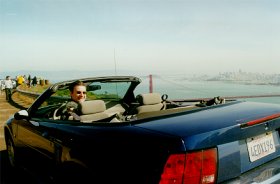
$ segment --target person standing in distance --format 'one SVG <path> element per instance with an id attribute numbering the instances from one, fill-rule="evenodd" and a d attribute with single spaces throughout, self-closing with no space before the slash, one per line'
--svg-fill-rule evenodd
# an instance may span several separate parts
<path id="1" fill-rule="evenodd" d="M 7 101 L 11 101 L 11 97 L 12 93 L 13 84 L 10 76 L 6 76 L 6 78 L 4 82 L 5 87 L 6 99 Z"/>

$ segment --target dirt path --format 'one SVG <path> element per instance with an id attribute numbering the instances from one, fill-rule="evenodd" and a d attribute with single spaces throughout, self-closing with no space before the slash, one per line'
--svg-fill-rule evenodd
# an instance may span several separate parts
<path id="1" fill-rule="evenodd" d="M 4 124 L 9 117 L 13 115 L 13 114 L 19 110 L 20 109 L 16 108 L 6 101 L 5 97 L 5 93 L 3 91 L 0 95 L 0 151 L 4 150 L 6 149 L 4 137 L 4 128 L 3 130 Z"/>

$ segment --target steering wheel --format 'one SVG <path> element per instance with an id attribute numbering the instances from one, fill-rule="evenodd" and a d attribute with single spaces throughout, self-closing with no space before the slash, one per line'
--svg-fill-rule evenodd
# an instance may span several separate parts
<path id="1" fill-rule="evenodd" d="M 66 103 L 63 103 L 63 104 L 58 107 L 58 108 L 54 110 L 53 115 L 53 119 L 55 120 L 59 120 L 61 117 L 61 113 L 62 115 L 64 108 L 65 110 Z"/>

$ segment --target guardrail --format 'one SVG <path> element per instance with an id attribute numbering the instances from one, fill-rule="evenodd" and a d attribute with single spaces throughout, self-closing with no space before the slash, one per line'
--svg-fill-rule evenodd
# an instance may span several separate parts
<path id="1" fill-rule="evenodd" d="M 37 93 L 28 91 L 21 90 L 18 88 L 16 88 L 16 91 L 20 93 L 22 95 L 33 98 L 34 100 L 41 95 L 41 93 Z"/>
<path id="2" fill-rule="evenodd" d="M 18 88 L 16 88 L 16 92 L 19 93 L 19 96 L 23 96 L 26 98 L 19 98 L 13 99 L 14 103 L 15 103 L 24 108 L 26 108 L 30 106 L 41 94 L 42 93 L 38 93 L 22 90 Z M 47 102 L 50 104 L 62 103 L 69 100 L 71 98 L 69 97 L 55 96 L 51 96 Z"/>

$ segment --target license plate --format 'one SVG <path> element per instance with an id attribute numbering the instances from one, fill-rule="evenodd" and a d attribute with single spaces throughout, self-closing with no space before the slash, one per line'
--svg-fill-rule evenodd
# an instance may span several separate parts
<path id="1" fill-rule="evenodd" d="M 247 146 L 249 154 L 250 161 L 253 162 L 266 156 L 275 152 L 276 151 L 273 136 L 271 132 L 264 134 L 255 137 L 249 138 L 247 140 Z"/>

